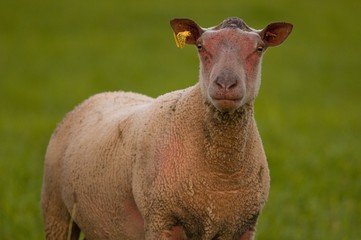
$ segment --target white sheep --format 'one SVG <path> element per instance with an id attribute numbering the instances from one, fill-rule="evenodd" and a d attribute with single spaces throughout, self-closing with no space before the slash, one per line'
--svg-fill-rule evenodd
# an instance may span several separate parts
<path id="1" fill-rule="evenodd" d="M 88 239 L 208 239 L 253 239 L 257 219 L 267 199 L 269 190 L 269 172 L 265 155 L 254 117 L 254 101 L 259 89 L 262 56 L 267 47 L 276 46 L 282 43 L 292 30 L 292 24 L 280 22 L 270 24 L 262 30 L 250 29 L 240 18 L 228 18 L 217 26 L 205 29 L 188 19 L 173 19 L 171 24 L 180 46 L 184 43 L 195 45 L 198 49 L 200 64 L 200 78 L 198 83 L 186 89 L 172 92 L 154 99 L 140 94 L 121 92 L 99 94 L 90 98 L 68 114 L 52 135 L 46 154 L 42 195 L 42 207 L 46 239 L 78 239 L 80 229 Z"/>

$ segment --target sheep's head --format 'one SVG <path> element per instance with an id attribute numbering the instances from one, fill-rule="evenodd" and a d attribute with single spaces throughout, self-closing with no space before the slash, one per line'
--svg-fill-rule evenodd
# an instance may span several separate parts
<path id="1" fill-rule="evenodd" d="M 267 26 L 262 30 L 255 30 L 249 27 L 240 18 L 228 18 L 218 25 L 214 27 L 205 29 L 201 27 L 193 21 L 189 19 L 175 19 L 170 22 L 178 41 L 197 46 L 200 62 L 200 82 L 203 94 L 208 101 L 221 112 L 227 112 L 232 113 L 246 103 L 253 101 L 257 94 L 260 86 L 261 78 L 260 73 L 262 57 L 267 47 L 279 46 L 288 36 L 292 29 L 292 24 L 282 22 L 272 23 Z"/>

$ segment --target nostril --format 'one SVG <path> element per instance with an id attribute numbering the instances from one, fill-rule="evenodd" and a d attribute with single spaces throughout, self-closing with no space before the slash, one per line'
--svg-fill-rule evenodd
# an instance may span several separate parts
<path id="1" fill-rule="evenodd" d="M 237 86 L 237 82 L 235 79 L 234 81 L 230 83 L 230 85 L 225 89 L 231 89 Z"/>
<path id="2" fill-rule="evenodd" d="M 215 81 L 215 83 L 218 87 L 222 89 L 229 90 L 237 86 L 237 79 L 233 77 L 229 78 L 221 77 L 217 77 Z"/>
<path id="3" fill-rule="evenodd" d="M 223 80 L 219 77 L 217 77 L 215 81 L 215 84 L 220 88 L 225 89 L 226 87 Z"/>

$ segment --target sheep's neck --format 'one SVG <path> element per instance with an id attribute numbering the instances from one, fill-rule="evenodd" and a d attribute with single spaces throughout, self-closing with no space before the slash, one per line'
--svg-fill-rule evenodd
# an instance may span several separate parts
<path id="1" fill-rule="evenodd" d="M 244 163 L 246 146 L 249 135 L 251 125 L 253 121 L 253 104 L 247 104 L 233 114 L 221 113 L 216 110 L 212 107 L 208 106 L 207 114 L 205 114 L 204 131 L 204 151 L 206 163 L 212 170 L 219 172 L 227 173 L 231 174 L 240 171 Z"/>

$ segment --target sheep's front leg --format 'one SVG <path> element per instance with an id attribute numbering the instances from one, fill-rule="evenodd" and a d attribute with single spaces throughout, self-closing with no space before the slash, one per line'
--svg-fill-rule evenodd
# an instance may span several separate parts
<path id="1" fill-rule="evenodd" d="M 253 240 L 255 235 L 255 228 L 253 227 L 251 228 L 244 233 L 241 237 L 240 240 Z"/>
<path id="2" fill-rule="evenodd" d="M 146 240 L 186 240 L 187 238 L 183 229 L 181 226 L 174 226 L 167 230 L 155 231 L 147 231 L 146 234 Z"/>
<path id="3" fill-rule="evenodd" d="M 177 226 L 173 223 L 169 221 L 161 221 L 157 220 L 159 221 L 153 221 L 148 224 L 146 223 L 145 229 L 146 229 L 145 235 L 145 239 L 148 240 L 186 240 L 187 238 L 184 230 L 182 226 Z"/>

